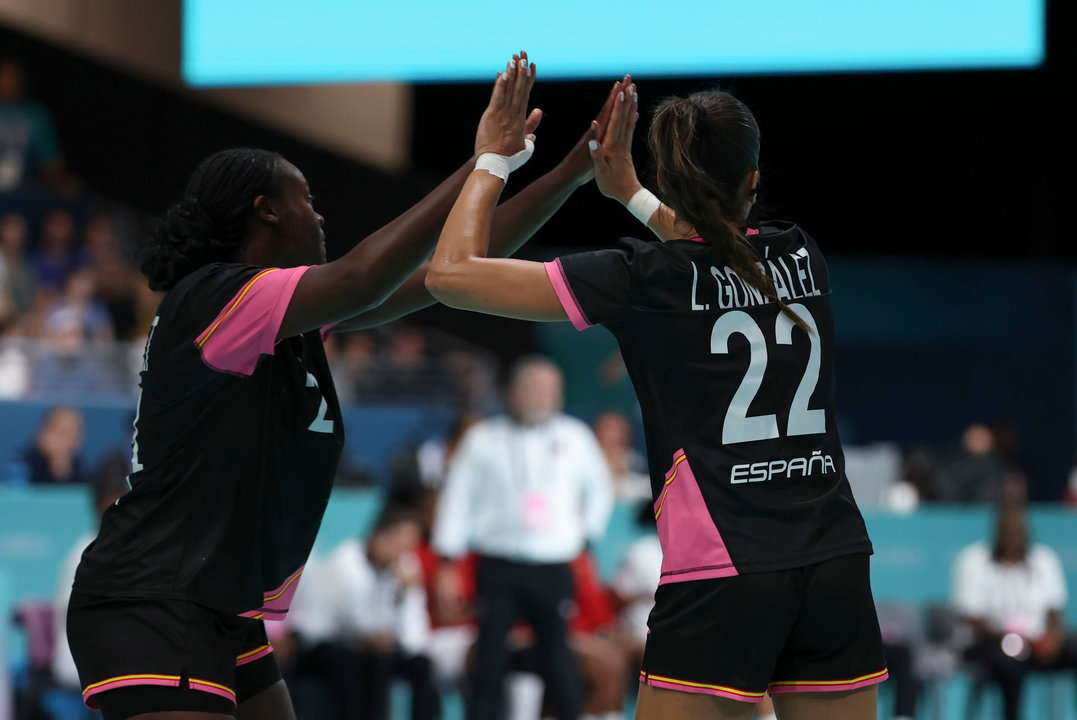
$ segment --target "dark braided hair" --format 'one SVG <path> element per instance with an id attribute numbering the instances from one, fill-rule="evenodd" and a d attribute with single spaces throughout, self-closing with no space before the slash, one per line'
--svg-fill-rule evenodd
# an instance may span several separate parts
<path id="1" fill-rule="evenodd" d="M 280 165 L 283 159 L 278 153 L 260 149 L 236 148 L 219 152 L 203 160 L 190 178 L 182 201 L 170 207 L 143 254 L 141 268 L 153 290 L 168 291 L 191 272 L 210 263 L 234 261 L 249 229 L 249 221 L 254 212 L 254 199 L 260 195 L 277 195 L 281 189 Z"/>
<path id="2" fill-rule="evenodd" d="M 659 166 L 659 184 L 666 202 L 674 211 L 678 219 L 690 224 L 706 242 L 721 249 L 730 265 L 742 279 L 778 304 L 783 312 L 799 326 L 810 333 L 808 326 L 777 297 L 773 281 L 759 269 L 759 254 L 744 234 L 745 208 L 752 194 L 745 184 L 747 176 L 758 169 L 760 133 L 752 112 L 735 97 L 722 91 L 697 92 L 686 98 L 674 97 L 663 101 L 656 109 L 648 138 L 651 151 Z"/>

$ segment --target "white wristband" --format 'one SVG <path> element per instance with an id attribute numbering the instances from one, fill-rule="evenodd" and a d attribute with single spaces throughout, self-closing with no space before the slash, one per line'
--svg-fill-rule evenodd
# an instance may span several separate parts
<path id="1" fill-rule="evenodd" d="M 653 215 L 660 207 L 662 203 L 654 194 L 645 188 L 642 188 L 635 193 L 626 206 L 630 213 L 645 225 L 648 225 L 649 221 Z"/>
<path id="2" fill-rule="evenodd" d="M 535 147 L 534 142 L 529 138 L 524 138 L 525 148 L 511 156 L 506 156 L 494 153 L 483 153 L 476 159 L 475 170 L 484 170 L 506 182 L 511 172 L 522 166 L 530 159 Z"/>

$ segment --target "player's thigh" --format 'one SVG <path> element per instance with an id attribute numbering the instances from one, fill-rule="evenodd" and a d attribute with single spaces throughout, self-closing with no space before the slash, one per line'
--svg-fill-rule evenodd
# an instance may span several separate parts
<path id="1" fill-rule="evenodd" d="M 297 720 L 288 690 L 284 680 L 278 680 L 277 682 L 240 703 L 237 709 L 237 720 Z"/>
<path id="2" fill-rule="evenodd" d="M 640 685 L 635 716 L 636 720 L 669 720 L 677 718 L 697 720 L 751 720 L 757 707 L 755 703 L 744 702 L 717 697 L 712 695 L 671 690 L 645 685 Z"/>
<path id="3" fill-rule="evenodd" d="M 875 720 L 877 716 L 877 684 L 850 691 L 840 692 L 815 692 L 775 694 L 772 698 L 776 714 L 779 720 L 832 720 L 839 717 L 845 720 Z"/>

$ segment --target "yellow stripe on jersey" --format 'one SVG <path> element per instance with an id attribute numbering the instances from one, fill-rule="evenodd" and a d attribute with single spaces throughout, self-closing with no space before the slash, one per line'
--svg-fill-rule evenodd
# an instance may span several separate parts
<path id="1" fill-rule="evenodd" d="M 676 458 L 673 468 L 673 473 L 665 482 L 664 488 L 659 502 L 659 506 L 655 513 L 655 518 L 658 519 L 661 514 L 668 491 L 669 486 L 677 476 L 678 470 L 677 466 L 687 459 L 685 453 Z"/>
<path id="2" fill-rule="evenodd" d="M 235 310 L 256 282 L 267 274 L 280 270 L 280 268 L 270 268 L 259 273 L 252 278 L 241 290 L 226 311 L 214 323 L 205 333 L 203 337 L 197 342 L 198 347 L 202 348 L 222 322 Z"/>
<path id="3" fill-rule="evenodd" d="M 267 644 L 263 645 L 245 653 L 238 655 L 236 659 L 241 660 L 254 655 L 265 650 L 271 646 L 268 642 Z"/>
<path id="4" fill-rule="evenodd" d="M 297 581 L 302 574 L 303 570 L 299 570 L 294 576 L 289 579 L 281 589 L 274 594 L 264 596 L 264 602 L 275 600 L 285 593 L 289 587 Z"/>

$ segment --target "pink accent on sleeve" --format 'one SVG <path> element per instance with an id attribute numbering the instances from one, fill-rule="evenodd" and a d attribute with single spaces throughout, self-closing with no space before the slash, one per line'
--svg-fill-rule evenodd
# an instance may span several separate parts
<path id="1" fill-rule="evenodd" d="M 678 582 L 734 576 L 738 574 L 723 539 L 708 510 L 683 449 L 674 454 L 674 464 L 666 475 L 663 490 L 655 505 L 659 539 L 664 552 L 659 585 Z"/>
<path id="2" fill-rule="evenodd" d="M 564 272 L 560 259 L 543 264 L 556 294 L 574 327 L 581 331 L 591 327 L 592 323 L 588 321 L 580 305 L 572 292 Z"/>
<path id="3" fill-rule="evenodd" d="M 292 268 L 270 268 L 255 275 L 231 300 L 212 323 L 196 339 L 203 361 L 214 370 L 246 376 L 252 374 L 261 355 L 273 353 L 280 327 L 297 284 L 310 265 Z"/>
<path id="4" fill-rule="evenodd" d="M 746 236 L 750 236 L 759 235 L 760 231 L 758 229 L 752 228 L 747 228 L 745 234 Z"/>

